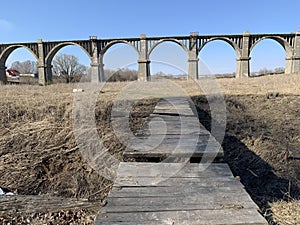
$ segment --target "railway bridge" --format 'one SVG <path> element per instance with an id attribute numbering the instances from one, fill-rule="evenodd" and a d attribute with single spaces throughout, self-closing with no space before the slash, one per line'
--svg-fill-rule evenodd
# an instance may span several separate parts
<path id="1" fill-rule="evenodd" d="M 233 48 L 236 53 L 237 66 L 236 67 L 236 77 L 249 76 L 250 72 L 249 64 L 251 52 L 255 45 L 264 39 L 272 39 L 276 41 L 283 47 L 286 52 L 286 64 L 285 73 L 295 73 L 300 71 L 300 30 L 295 33 L 283 34 L 251 34 L 245 31 L 243 34 L 229 35 L 199 35 L 196 31 L 187 36 L 153 37 L 148 37 L 143 34 L 136 38 L 104 39 L 99 39 L 95 36 L 92 36 L 87 40 L 51 41 L 44 41 L 40 39 L 36 42 L 28 43 L 14 43 L 0 44 L 0 82 L 5 84 L 7 80 L 5 72 L 6 66 L 6 61 L 12 52 L 17 49 L 23 47 L 29 50 L 37 60 L 38 63 L 39 84 L 44 85 L 52 82 L 52 61 L 57 52 L 62 48 L 69 45 L 74 45 L 80 47 L 89 56 L 91 63 L 92 82 L 96 83 L 104 81 L 104 69 L 103 58 L 108 49 L 114 45 L 120 43 L 124 43 L 132 47 L 138 53 L 138 79 L 142 81 L 150 81 L 150 54 L 158 45 L 164 42 L 173 42 L 179 45 L 186 52 L 188 60 L 188 79 L 198 79 L 198 69 L 199 53 L 207 43 L 218 40 L 225 41 Z"/>

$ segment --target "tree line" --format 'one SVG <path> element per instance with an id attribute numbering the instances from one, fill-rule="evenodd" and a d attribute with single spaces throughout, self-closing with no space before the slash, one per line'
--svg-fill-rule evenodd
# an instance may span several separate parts
<path id="1" fill-rule="evenodd" d="M 58 54 L 53 60 L 52 64 L 53 82 L 58 83 L 70 83 L 82 81 L 87 81 L 87 82 L 91 80 L 90 73 L 91 68 L 80 63 L 78 57 L 68 54 Z M 111 82 L 122 81 L 128 81 L 137 80 L 138 76 L 138 72 L 135 70 L 126 69 L 122 69 L 114 70 L 108 69 L 104 70 L 104 79 Z M 17 61 L 13 62 L 10 69 L 19 71 L 22 74 L 38 74 L 37 66 L 37 62 L 29 60 L 21 62 Z"/>

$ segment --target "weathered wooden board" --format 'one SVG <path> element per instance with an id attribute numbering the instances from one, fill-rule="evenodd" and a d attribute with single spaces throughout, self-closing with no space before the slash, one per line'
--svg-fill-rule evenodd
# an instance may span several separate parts
<path id="1" fill-rule="evenodd" d="M 219 188 L 214 187 L 210 188 L 200 187 L 192 187 L 178 188 L 177 186 L 171 187 L 161 187 L 114 187 L 110 193 L 110 198 L 122 198 L 133 197 L 137 198 L 137 197 L 141 198 L 148 197 L 179 197 L 183 195 L 193 194 L 208 195 L 214 195 L 221 196 L 247 194 L 246 190 L 243 188 L 237 187 L 239 188 L 225 187 L 217 187 Z"/>
<path id="2" fill-rule="evenodd" d="M 153 148 L 156 147 L 161 146 L 164 148 L 169 148 L 174 149 L 178 146 L 187 147 L 200 147 L 208 145 L 209 142 L 211 147 L 212 146 L 213 146 L 217 148 L 222 147 L 215 141 L 211 140 L 210 141 L 208 136 L 201 137 L 201 138 L 196 136 L 196 135 L 191 136 L 185 135 L 185 137 L 181 137 L 181 135 L 175 135 L 179 138 L 171 138 L 167 135 L 152 135 L 147 138 L 141 138 L 141 139 L 137 137 L 133 138 L 131 138 L 127 145 L 128 148 L 132 147 L 130 146 L 135 146 L 137 150 L 149 149 L 149 147 Z"/>
<path id="3" fill-rule="evenodd" d="M 127 186 L 125 187 L 144 186 L 171 186 L 169 187 L 176 186 L 187 186 L 191 185 L 195 187 L 208 187 L 206 188 L 215 187 L 221 187 L 225 186 L 240 187 L 242 188 L 243 186 L 233 178 L 222 177 L 202 178 L 204 179 L 196 178 L 166 178 L 162 177 L 156 178 L 147 177 L 139 178 L 132 177 L 130 178 L 117 178 L 115 182 L 115 186 L 118 187 L 122 187 Z"/>
<path id="4" fill-rule="evenodd" d="M 184 142 L 184 141 L 177 143 L 168 143 L 160 142 L 162 143 L 148 142 L 142 143 L 141 145 L 130 143 L 123 154 L 124 158 L 136 158 L 155 157 L 159 157 L 163 158 L 172 156 L 175 157 L 185 157 L 183 158 L 189 157 L 189 158 L 193 157 L 200 158 L 204 157 L 209 158 L 224 158 L 224 152 L 220 145 L 216 142 L 213 142 L 208 145 L 208 143 L 202 143 L 198 140 L 194 140 L 190 142 Z"/>
<path id="5" fill-rule="evenodd" d="M 179 197 L 149 197 L 143 198 L 139 197 L 133 198 L 111 198 L 104 209 L 102 211 L 107 213 L 108 212 L 116 213 L 117 212 L 146 212 L 169 211 L 192 210 L 219 210 L 228 208 L 245 209 L 259 209 L 253 201 L 243 194 L 239 195 L 233 195 L 232 193 L 227 196 L 221 194 L 213 196 L 211 195 L 203 195 L 199 194 L 186 196 L 183 195 Z"/>
<path id="6" fill-rule="evenodd" d="M 209 134 L 205 134 L 201 135 L 204 137 L 201 137 L 197 134 L 188 135 L 182 134 L 183 135 L 179 134 L 151 134 L 153 135 L 145 136 L 144 135 L 134 137 L 134 141 L 139 141 L 137 140 L 144 141 L 150 139 L 161 141 L 162 140 L 167 143 L 170 142 L 174 142 L 178 143 L 180 141 L 185 141 L 185 142 L 193 140 L 198 140 L 201 142 L 207 142 L 210 136 Z"/>
<path id="7" fill-rule="evenodd" d="M 172 176 L 173 178 L 188 177 L 210 177 L 215 176 L 230 177 L 234 177 L 228 165 L 224 163 L 212 164 L 208 164 L 200 163 L 202 164 L 168 163 L 137 163 L 133 162 L 129 163 L 121 162 L 118 169 L 118 177 L 168 177 Z M 176 173 L 173 172 L 176 171 Z"/>
<path id="8" fill-rule="evenodd" d="M 202 133 L 206 133 L 208 132 L 204 129 L 201 129 L 200 127 L 195 124 L 188 124 L 172 123 L 168 122 L 164 123 L 159 123 L 155 122 L 155 125 L 151 124 L 151 126 L 145 126 L 140 130 L 142 130 L 146 131 L 151 130 L 152 133 L 155 133 L 163 131 L 166 133 L 170 131 L 182 131 L 191 130 L 191 132 L 196 132 L 198 131 Z"/>
<path id="9" fill-rule="evenodd" d="M 201 164 L 159 163 L 120 163 L 118 171 L 118 176 L 107 200 L 107 204 L 102 209 L 98 217 L 98 224 L 151 224 L 152 222 L 158 224 L 168 224 L 166 221 L 172 221 L 169 224 L 250 224 L 267 224 L 263 217 L 257 212 L 258 208 L 244 189 L 239 180 L 234 178 L 227 164 Z M 179 171 L 174 174 L 177 169 Z"/>
<path id="10" fill-rule="evenodd" d="M 148 197 L 179 197 L 183 195 L 193 194 L 210 195 L 208 194 L 221 195 L 225 195 L 225 196 L 230 194 L 235 195 L 247 194 L 244 188 L 237 187 L 239 188 L 225 187 L 220 187 L 216 188 L 214 187 L 210 188 L 198 187 L 187 187 L 179 188 L 178 186 L 170 187 L 149 187 L 114 187 L 110 193 L 110 198 L 116 198 L 137 197 L 141 198 Z"/>
<path id="11" fill-rule="evenodd" d="M 158 225 L 266 225 L 268 224 L 265 220 L 256 210 L 250 209 L 223 209 L 219 210 L 194 210 L 186 211 L 188 210 L 176 211 L 154 212 L 113 213 L 102 213 L 99 215 L 97 225 L 109 225 L 113 224 L 130 225 L 145 224 L 150 225 L 154 224 Z"/>
<path id="12" fill-rule="evenodd" d="M 0 215 L 5 215 L 13 213 L 14 214 L 29 214 L 45 212 L 57 212 L 61 210 L 91 209 L 96 210 L 101 206 L 101 202 L 92 202 L 85 199 L 66 198 L 60 197 L 49 196 L 29 195 L 17 195 L 7 196 L 3 195 L 5 196 L 0 196 Z"/>
<path id="13" fill-rule="evenodd" d="M 195 116 L 193 112 L 191 110 L 187 109 L 171 109 L 173 110 L 167 109 L 155 109 L 152 114 L 155 114 L 170 115 L 187 116 Z"/>

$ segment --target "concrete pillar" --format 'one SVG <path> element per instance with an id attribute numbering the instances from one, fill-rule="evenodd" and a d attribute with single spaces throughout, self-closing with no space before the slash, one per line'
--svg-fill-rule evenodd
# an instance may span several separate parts
<path id="1" fill-rule="evenodd" d="M 91 60 L 91 82 L 96 84 L 100 82 L 104 82 L 105 80 L 104 75 L 104 71 L 103 56 L 100 55 L 100 50 L 98 46 L 97 36 L 91 36 L 90 41 L 91 39 L 92 45 L 92 50 L 93 54 Z"/>
<path id="2" fill-rule="evenodd" d="M 91 82 L 96 84 L 100 82 L 104 82 L 105 81 L 104 74 L 104 64 L 100 61 L 99 60 L 101 59 L 93 59 L 91 65 L 90 63 L 91 69 Z"/>
<path id="3" fill-rule="evenodd" d="M 295 73 L 300 72 L 300 30 L 298 30 L 295 35 L 294 50 L 294 54 L 292 60 L 292 68 L 291 73 Z"/>
<path id="4" fill-rule="evenodd" d="M 188 55 L 188 75 L 187 79 L 190 80 L 197 80 L 198 78 L 198 64 L 199 60 L 198 58 L 197 41 L 198 33 L 196 32 L 192 32 L 190 36 L 190 43 Z"/>
<path id="5" fill-rule="evenodd" d="M 293 70 L 293 56 L 291 55 L 287 55 L 286 59 L 284 60 L 286 60 L 285 73 L 286 74 L 290 74 L 294 72 L 292 72 Z"/>
<path id="6" fill-rule="evenodd" d="M 251 76 L 250 75 L 250 36 L 249 32 L 245 32 L 243 35 L 243 43 L 240 56 L 238 56 L 237 61 L 237 67 L 236 74 L 236 78 L 247 77 Z"/>
<path id="7" fill-rule="evenodd" d="M 39 83 L 41 85 L 47 85 L 52 83 L 52 66 L 47 64 L 46 65 L 45 59 L 46 57 L 44 51 L 44 45 L 41 38 L 38 41 L 38 54 L 39 52 L 38 65 L 37 64 L 38 69 Z"/>
<path id="8" fill-rule="evenodd" d="M 5 63 L 0 63 L 0 84 L 5 84 L 7 83 L 6 68 Z"/>
<path id="9" fill-rule="evenodd" d="M 143 33 L 140 37 L 140 52 L 138 62 L 138 80 L 141 81 L 150 81 L 151 79 L 150 66 L 150 62 L 151 62 L 148 57 L 148 48 L 147 44 L 146 35 L 144 34 Z"/>

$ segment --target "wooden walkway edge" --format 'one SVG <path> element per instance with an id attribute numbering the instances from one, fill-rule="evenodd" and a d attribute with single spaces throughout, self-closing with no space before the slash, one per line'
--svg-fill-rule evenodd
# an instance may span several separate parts
<path id="1" fill-rule="evenodd" d="M 108 225 L 117 224 L 126 225 L 141 224 L 198 225 L 202 224 L 219 225 L 264 225 L 268 224 L 258 211 L 258 207 L 250 197 L 239 180 L 235 179 L 228 165 L 211 159 L 213 157 L 221 160 L 224 154 L 220 144 L 211 138 L 210 134 L 199 122 L 197 117 L 190 107 L 187 99 L 181 98 L 160 100 L 150 118 L 150 123 L 145 124 L 137 139 L 132 140 L 124 153 L 124 159 L 144 160 L 145 162 L 121 162 L 117 172 L 117 178 L 104 206 L 97 218 L 96 224 Z M 190 163 L 192 157 L 201 159 L 205 157 L 213 163 Z M 158 162 L 148 162 L 155 158 L 161 160 Z"/>

